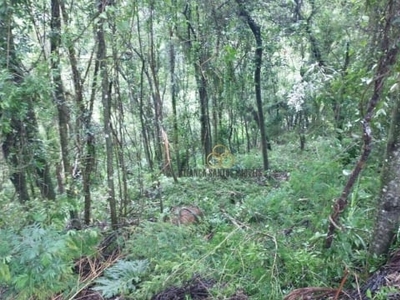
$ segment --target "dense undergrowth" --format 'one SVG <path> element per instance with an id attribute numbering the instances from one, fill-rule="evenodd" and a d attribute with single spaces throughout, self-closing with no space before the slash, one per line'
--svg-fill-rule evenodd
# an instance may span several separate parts
<path id="1" fill-rule="evenodd" d="M 17 203 L 8 201 L 6 188 L 1 195 L 2 214 L 0 221 L 0 299 L 45 299 L 58 294 L 70 300 L 84 287 L 90 286 L 107 297 L 122 295 L 127 299 L 149 299 L 157 293 L 171 286 L 178 286 L 197 275 L 215 281 L 211 292 L 214 299 L 225 299 L 240 289 L 251 299 L 281 299 L 294 288 L 310 286 L 338 287 L 345 274 L 350 274 L 344 286 L 353 287 L 363 281 L 376 264 L 367 257 L 367 249 L 374 218 L 374 200 L 379 180 L 377 164 L 372 159 L 357 183 L 342 219 L 342 230 L 338 232 L 332 248 L 328 250 L 322 248 L 333 201 L 340 194 L 354 160 L 336 143 L 323 138 L 309 141 L 306 151 L 301 152 L 295 144 L 276 145 L 270 155 L 272 170 L 287 175 L 282 177 L 266 176 L 262 178 L 180 178 L 178 184 L 168 177 L 159 177 L 160 189 L 154 197 L 139 197 L 133 185 L 132 211 L 113 243 L 120 250 L 117 258 L 109 259 L 102 268 L 89 270 L 94 276 L 79 280 L 75 263 L 82 257 L 96 258 L 102 250 L 98 245 L 111 232 L 107 226 L 92 226 L 79 231 L 67 230 L 65 224 L 69 209 L 75 204 L 61 199 L 56 203 L 33 201 L 23 208 Z M 198 225 L 177 226 L 163 221 L 171 206 L 195 204 L 203 210 L 205 216 Z M 262 160 L 255 153 L 236 156 L 238 167 L 256 167 Z M 94 210 L 97 220 L 103 220 L 105 203 L 98 202 Z M 101 200 L 102 189 L 95 191 Z M 160 213 L 160 200 L 164 209 Z M 152 180 L 146 183 L 151 188 Z"/>

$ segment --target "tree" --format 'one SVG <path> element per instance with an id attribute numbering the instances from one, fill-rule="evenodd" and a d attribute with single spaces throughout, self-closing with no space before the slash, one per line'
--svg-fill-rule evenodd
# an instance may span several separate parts
<path id="1" fill-rule="evenodd" d="M 200 29 L 200 25 L 196 31 L 194 24 L 200 24 L 199 8 L 197 4 L 187 3 L 185 6 L 184 15 L 187 21 L 187 35 L 185 38 L 187 47 L 193 56 L 193 65 L 195 72 L 195 76 L 198 92 L 200 104 L 200 125 L 201 127 L 200 138 L 203 150 L 204 161 L 206 164 L 207 156 L 212 150 L 212 136 L 211 132 L 209 108 L 209 100 L 208 81 L 205 70 L 208 66 L 209 62 L 208 51 L 207 47 L 201 47 L 204 41 L 205 35 Z M 194 15 L 197 19 L 192 19 Z"/>
<path id="2" fill-rule="evenodd" d="M 256 96 L 256 100 L 258 117 L 258 122 L 261 135 L 261 143 L 263 162 L 263 167 L 265 171 L 269 169 L 268 154 L 268 142 L 265 129 L 265 123 L 264 118 L 263 105 L 261 93 L 261 77 L 262 55 L 263 49 L 261 33 L 261 29 L 260 27 L 249 14 L 245 7 L 245 0 L 236 0 L 239 7 L 239 15 L 244 18 L 251 30 L 253 34 L 256 41 L 256 46 L 254 62 L 255 63 L 254 80 L 254 84 Z"/>
<path id="3" fill-rule="evenodd" d="M 9 165 L 10 171 L 10 179 L 15 188 L 19 201 L 22 202 L 29 200 L 30 196 L 28 190 L 28 177 L 32 176 L 43 198 L 54 200 L 56 196 L 51 178 L 49 166 L 47 161 L 45 148 L 38 135 L 38 125 L 34 108 L 34 101 L 40 98 L 40 93 L 45 91 L 40 91 L 41 85 L 36 90 L 35 83 L 30 75 L 25 72 L 16 47 L 14 34 L 12 28 L 14 27 L 13 14 L 13 9 L 8 6 L 6 2 L 1 2 L 0 7 L 0 31 L 1 35 L 0 42 L 0 66 L 2 70 L 2 80 L 7 92 L 2 97 L 2 104 L 0 107 L 0 116 L 3 122 L 3 129 L 4 141 L 2 145 L 2 151 Z"/>
<path id="4" fill-rule="evenodd" d="M 74 177 L 74 169 L 71 164 L 70 141 L 72 136 L 69 129 L 70 119 L 71 117 L 68 102 L 65 96 L 65 93 L 61 75 L 62 70 L 60 60 L 61 35 L 62 31 L 61 24 L 61 15 L 60 2 L 57 0 L 51 0 L 51 18 L 50 27 L 51 31 L 50 40 L 50 48 L 51 70 L 53 89 L 53 100 L 57 109 L 58 119 L 58 126 L 61 154 L 61 158 L 62 164 L 59 168 L 59 172 L 62 173 L 57 175 L 59 179 L 58 182 L 60 194 L 67 193 L 67 198 L 72 199 L 72 181 Z M 78 213 L 72 209 L 70 211 L 70 217 L 75 223 L 77 227 L 80 227 L 78 219 Z M 68 19 L 64 8 L 64 20 L 68 23 Z M 78 86 L 76 93 L 79 94 L 81 89 Z M 69 57 L 74 56 L 74 53 L 70 53 Z M 77 70 L 75 69 L 74 75 L 76 75 Z M 67 188 L 64 187 L 68 184 Z M 86 224 L 89 224 L 87 220 Z"/>
<path id="5" fill-rule="evenodd" d="M 393 111 L 391 126 L 389 134 L 386 152 L 383 164 L 381 179 L 381 186 L 379 200 L 377 207 L 377 216 L 373 236 L 370 246 L 370 253 L 378 255 L 387 254 L 389 250 L 400 224 L 400 184 L 400 137 L 398 133 L 400 132 L 400 99 L 397 95 L 396 104 Z"/>
<path id="6" fill-rule="evenodd" d="M 355 182 L 365 165 L 372 149 L 372 136 L 371 121 L 374 115 L 375 109 L 381 99 L 387 79 L 391 73 L 392 66 L 396 64 L 399 47 L 399 31 L 396 23 L 397 21 L 396 14 L 400 8 L 400 0 L 389 0 L 383 4 L 385 16 L 382 24 L 377 24 L 378 27 L 382 25 L 381 30 L 377 30 L 380 36 L 380 55 L 372 82 L 373 90 L 367 106 L 365 114 L 362 121 L 363 133 L 363 149 L 358 161 L 353 170 L 340 196 L 335 202 L 332 213 L 329 219 L 330 221 L 325 246 L 330 249 L 333 239 L 335 230 L 338 226 L 339 217 L 347 205 L 347 199 Z M 396 180 L 399 173 L 387 165 L 383 172 L 381 202 L 379 206 L 383 211 L 378 214 L 378 219 L 375 232 L 384 236 L 374 235 L 371 250 L 373 252 L 381 253 L 388 250 L 388 246 L 393 235 L 393 230 L 398 224 L 399 212 L 395 211 L 400 203 L 399 197 L 394 196 L 398 188 Z M 397 112 L 395 112 L 387 149 L 387 157 L 390 161 L 386 163 L 398 164 L 398 140 L 393 136 L 397 127 Z M 375 239 L 383 239 L 383 242 L 375 241 Z"/>
<path id="7" fill-rule="evenodd" d="M 385 156 L 383 162 L 379 200 L 377 206 L 377 217 L 370 245 L 370 253 L 378 255 L 387 254 L 389 250 L 400 224 L 400 138 L 399 134 L 400 130 L 400 99 L 398 94 L 393 96 L 395 102 L 391 119 L 391 123 L 388 137 Z M 391 72 L 391 66 L 398 64 L 397 60 L 400 44 L 400 32 L 398 24 L 399 19 L 398 14 L 400 7 L 400 1 L 396 0 L 389 0 L 387 3 L 384 23 L 383 27 L 381 47 L 382 47 L 385 59 L 380 61 L 377 68 L 382 68 L 382 74 L 388 76 Z M 375 86 L 382 86 L 383 82 L 376 78 Z"/>
<path id="8" fill-rule="evenodd" d="M 113 138 L 111 127 L 111 104 L 112 98 L 111 94 L 112 86 L 112 82 L 109 81 L 108 76 L 106 53 L 107 50 L 106 45 L 104 25 L 105 21 L 105 17 L 99 17 L 97 21 L 96 32 L 98 46 L 96 59 L 99 63 L 99 67 L 101 79 L 101 95 L 103 110 L 103 126 L 106 149 L 106 162 L 107 184 L 107 199 L 109 203 L 110 211 L 110 217 L 112 226 L 115 230 L 118 224 L 117 213 L 114 180 L 114 163 L 113 159 L 114 155 Z M 99 16 L 106 12 L 107 3 L 103 2 L 98 7 Z"/>
<path id="9" fill-rule="evenodd" d="M 71 35 L 67 35 L 60 24 L 55 23 L 59 28 L 52 34 L 53 39 L 58 38 L 64 33 L 64 42 L 62 45 L 66 48 L 72 76 L 73 95 L 76 110 L 70 108 L 74 103 L 68 103 L 66 98 L 63 94 L 65 93 L 61 78 L 55 80 L 56 88 L 64 93 L 57 96 L 61 98 L 56 101 L 59 116 L 60 136 L 60 141 L 65 182 L 68 186 L 66 191 L 68 199 L 73 199 L 72 191 L 79 181 L 81 173 L 84 199 L 84 221 L 86 225 L 90 224 L 91 214 L 91 189 L 92 173 L 94 168 L 96 156 L 95 139 L 91 123 L 93 111 L 93 105 L 96 94 L 97 81 L 97 77 L 99 69 L 99 62 L 95 61 L 93 80 L 91 88 L 91 96 L 86 107 L 83 94 L 84 82 L 81 73 L 75 44 L 79 39 L 73 39 Z M 71 27 L 71 20 L 68 9 L 63 1 L 54 4 L 53 10 L 61 10 L 62 19 L 65 28 Z M 74 141 L 76 152 L 74 153 L 75 161 L 71 164 L 72 157 L 71 144 L 63 140 L 65 136 L 70 140 Z M 70 211 L 71 218 L 76 220 L 78 216 L 76 211 Z M 68 124 L 74 125 L 69 130 L 65 129 Z M 89 67 L 92 62 L 92 56 L 87 63 Z M 73 118 L 75 122 L 65 123 Z M 61 72 L 61 63 L 58 68 L 58 72 Z M 56 55 L 52 60 L 59 60 Z M 77 112 L 72 115 L 71 110 Z M 60 12 L 55 12 L 56 17 Z M 58 84 L 62 88 L 57 88 Z"/>

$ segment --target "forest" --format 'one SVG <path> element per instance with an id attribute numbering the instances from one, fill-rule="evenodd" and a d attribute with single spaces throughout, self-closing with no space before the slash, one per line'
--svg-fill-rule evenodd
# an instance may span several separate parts
<path id="1" fill-rule="evenodd" d="M 132 299 L 137 300 L 358 299 L 400 299 L 400 88 L 400 0 L 132 0 L 0 0 L 0 300 Z"/>

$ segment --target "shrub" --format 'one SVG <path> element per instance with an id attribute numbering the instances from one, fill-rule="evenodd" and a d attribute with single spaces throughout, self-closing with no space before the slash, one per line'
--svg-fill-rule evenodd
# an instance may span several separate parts
<path id="1" fill-rule="evenodd" d="M 94 254 L 94 246 L 98 241 L 97 233 L 93 231 L 83 231 L 78 233 L 73 231 L 67 232 L 59 232 L 50 228 L 46 229 L 42 228 L 38 225 L 32 225 L 26 227 L 19 232 L 8 230 L 0 230 L 0 238 L 2 242 L 0 245 L 0 257 L 4 257 L 0 264 L 0 273 L 4 276 L 0 276 L 0 284 L 7 287 L 8 296 L 14 299 L 28 299 L 32 298 L 45 299 L 57 293 L 73 288 L 77 280 L 77 275 L 73 273 L 74 260 L 82 255 Z"/>

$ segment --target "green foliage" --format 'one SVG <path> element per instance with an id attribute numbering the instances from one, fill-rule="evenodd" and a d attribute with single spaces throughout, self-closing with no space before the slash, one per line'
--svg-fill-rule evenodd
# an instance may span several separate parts
<path id="1" fill-rule="evenodd" d="M 276 145 L 273 164 L 279 163 L 282 170 L 290 170 L 289 182 L 269 179 L 263 184 L 256 184 L 254 180 L 234 179 L 201 179 L 181 178 L 178 184 L 172 184 L 172 178 L 160 178 L 161 192 L 165 207 L 188 204 L 197 204 L 205 213 L 205 220 L 200 225 L 178 227 L 165 223 L 143 223 L 126 243 L 126 255 L 133 260 L 148 259 L 150 276 L 144 276 L 139 288 L 130 294 L 135 298 L 147 298 L 173 285 L 178 286 L 196 275 L 212 278 L 219 284 L 213 292 L 214 297 L 226 297 L 233 294 L 235 290 L 242 289 L 254 299 L 278 299 L 293 288 L 305 286 L 332 286 L 341 278 L 345 269 L 357 271 L 360 267 L 366 267 L 368 259 L 367 250 L 372 218 L 371 208 L 376 177 L 369 175 L 373 168 L 367 169 L 353 191 L 348 208 L 342 219 L 343 232 L 338 232 L 333 248 L 327 252 L 322 249 L 332 203 L 340 193 L 347 176 L 341 158 L 342 146 L 336 142 L 320 139 L 310 139 L 306 151 L 302 152 L 293 144 Z M 151 211 L 150 205 L 146 211 Z"/>
<path id="2" fill-rule="evenodd" d="M 247 286 L 249 282 L 253 283 L 248 287 L 253 294 L 258 288 L 258 283 L 264 278 L 267 258 L 264 253 L 264 247 L 260 241 L 264 239 L 262 235 L 247 232 L 223 223 L 218 228 L 217 232 L 207 243 L 205 239 L 206 233 L 192 227 L 179 227 L 168 224 L 146 223 L 127 244 L 127 254 L 134 259 L 145 258 L 149 260 L 151 277 L 146 279 L 139 290 L 133 293 L 134 298 L 145 298 L 171 285 L 178 285 L 198 274 L 216 279 L 219 284 L 225 288 L 215 293 L 229 294 L 237 288 Z"/>
<path id="3" fill-rule="evenodd" d="M 291 215 L 295 213 L 294 210 L 296 203 L 292 199 L 292 197 L 290 193 L 290 189 L 284 187 L 272 191 L 265 195 L 257 195 L 253 197 L 248 197 L 241 207 L 241 218 L 249 222 L 263 222 L 272 223 L 276 225 L 282 225 L 282 222 L 289 221 L 285 218 L 282 218 L 282 215 Z"/>
<path id="4" fill-rule="evenodd" d="M 259 155 L 258 151 L 251 151 L 251 152 L 244 155 L 238 153 L 234 154 L 235 158 L 235 165 L 234 167 L 245 169 L 262 169 L 262 159 Z"/>
<path id="5" fill-rule="evenodd" d="M 145 223 L 135 236 L 127 242 L 126 249 L 129 258 L 135 259 L 147 259 L 150 264 L 151 281 L 148 277 L 143 284 L 142 288 L 135 293 L 145 298 L 163 288 L 175 283 L 189 279 L 197 270 L 191 266 L 196 259 L 198 259 L 203 251 L 204 243 L 199 243 L 199 240 L 189 227 L 177 227 L 171 224 L 161 223 Z"/>
<path id="6" fill-rule="evenodd" d="M 291 178 L 290 183 L 293 191 L 298 199 L 312 199 L 317 204 L 322 204 L 332 200 L 337 196 L 344 182 L 342 175 L 342 166 L 340 162 L 336 157 L 339 149 L 328 142 L 317 142 L 321 143 L 315 148 L 316 142 L 312 144 L 310 142 L 309 150 L 307 150 L 300 164 L 291 173 Z"/>
<path id="7" fill-rule="evenodd" d="M 384 89 L 371 126 L 374 136 L 374 150 L 341 218 L 333 249 L 321 250 L 333 203 L 340 194 L 360 151 L 362 139 L 359 122 L 367 106 L 377 56 L 384 1 L 370 16 L 362 1 L 284 1 L 268 1 L 268 10 L 262 1 L 248 1 L 245 5 L 261 28 L 264 52 L 261 83 L 266 122 L 265 127 L 273 144 L 269 154 L 272 170 L 259 178 L 243 179 L 220 179 L 180 178 L 178 183 L 160 174 L 170 166 L 176 169 L 177 151 L 184 166 L 204 168 L 201 122 L 208 123 L 207 131 L 215 140 L 235 148 L 235 168 L 258 169 L 262 168 L 258 118 L 254 105 L 254 92 L 252 50 L 254 40 L 237 12 L 238 6 L 224 1 L 128 1 L 122 5 L 105 4 L 105 11 L 87 1 L 65 2 L 63 7 L 59 50 L 49 53 L 49 41 L 53 36 L 50 19 L 50 7 L 46 1 L 16 2 L 11 6 L 0 0 L 0 53 L 0 133 L 7 134 L 17 130 L 10 120 L 23 120 L 26 132 L 34 132 L 36 136 L 24 136 L 21 145 L 31 145 L 17 154 L 25 157 L 18 166 L 2 160 L 0 199 L 1 211 L 0 230 L 0 285 L 7 286 L 11 298 L 24 299 L 33 298 L 42 299 L 75 287 L 77 279 L 71 270 L 75 258 L 94 254 L 98 238 L 96 231 L 64 232 L 70 210 L 82 211 L 83 200 L 82 181 L 88 160 L 86 143 L 94 138 L 92 153 L 96 161 L 90 180 L 92 220 L 105 220 L 109 214 L 109 200 L 111 181 L 115 184 L 115 199 L 122 199 L 118 210 L 125 220 L 141 221 L 129 234 L 123 250 L 127 257 L 105 271 L 104 277 L 96 281 L 97 289 L 107 296 L 121 294 L 144 300 L 166 287 L 184 282 L 197 273 L 216 280 L 215 298 L 223 298 L 242 288 L 253 299 L 280 299 L 292 288 L 303 286 L 336 286 L 345 269 L 356 272 L 360 267 L 367 267 L 367 249 L 372 227 L 374 200 L 379 185 L 377 173 L 390 120 L 388 116 L 393 107 L 389 85 L 396 89 L 397 75 L 392 76 Z M 41 168 L 48 165 L 51 178 L 71 187 L 75 200 L 62 195 L 55 201 L 42 201 L 31 166 Z M 195 226 L 177 227 L 161 221 L 173 205 L 197 204 L 204 212 L 204 220 Z M 100 93 L 111 101 L 111 119 L 115 174 L 105 175 L 105 137 L 102 124 Z M 14 201 L 15 193 L 8 177 L 16 170 L 25 173 L 31 201 L 22 205 Z M 55 171 L 54 162 L 60 163 L 64 159 L 68 159 L 83 177 L 63 178 L 70 170 Z M 54 124 L 63 120 L 68 135 L 67 156 L 60 159 L 60 132 Z M 100 38 L 104 33 L 106 60 L 99 60 Z M 166 139 L 161 141 L 153 128 L 156 123 L 163 127 Z M 287 172 L 289 180 L 271 179 L 275 171 Z M 306 136 L 305 151 L 299 149 L 299 132 Z M 290 99 L 299 99 L 299 112 L 288 105 Z M 58 91 L 66 97 L 62 110 L 57 95 Z M 59 87 L 51 75 L 56 73 L 62 78 Z M 104 32 L 100 32 L 96 18 L 104 22 Z M 373 8 L 377 1 L 367 1 L 367 8 Z M 207 101 L 198 102 L 201 95 L 207 96 Z M 164 151 L 169 146 L 170 158 Z M 149 218 L 158 222 L 142 222 Z"/>
<path id="8" fill-rule="evenodd" d="M 75 260 L 82 255 L 89 255 L 94 253 L 94 247 L 98 241 L 98 237 L 95 231 L 83 231 L 78 233 L 73 231 L 61 233 L 51 228 L 45 229 L 37 225 L 33 225 L 24 227 L 19 233 L 11 230 L 0 230 L 0 237 L 2 241 L 0 245 L 0 255 L 3 259 L 0 263 L 0 272 L 5 276 L 0 276 L 0 285 L 8 286 L 8 296 L 12 299 L 29 299 L 33 297 L 40 299 L 44 299 L 63 291 L 71 289 L 75 285 L 77 280 L 72 268 Z"/>
<path id="9" fill-rule="evenodd" d="M 122 259 L 117 261 L 114 265 L 106 269 L 103 276 L 99 278 L 95 281 L 95 285 L 93 289 L 99 291 L 105 297 L 111 297 L 115 296 L 119 294 L 125 295 L 131 292 L 135 291 L 136 287 L 140 282 L 142 277 L 146 275 L 149 264 L 147 260 L 143 260 L 127 261 Z"/>
<path id="10" fill-rule="evenodd" d="M 44 227 L 50 226 L 59 230 L 61 230 L 65 227 L 65 223 L 67 222 L 70 210 L 76 209 L 76 205 L 74 201 L 62 196 L 58 197 L 56 201 L 53 201 L 41 199 L 34 199 L 23 205 L 18 202 L 9 202 L 9 198 L 10 192 L 6 189 L 0 192 L 0 204 L 2 206 L 5 213 L 0 216 L 0 228 L 7 226 L 9 228 L 18 229 L 33 223 L 38 224 Z"/>
<path id="11" fill-rule="evenodd" d="M 368 289 L 367 294 L 368 299 L 375 300 L 379 300 L 396 299 L 397 296 L 398 298 L 398 287 L 394 286 L 390 287 L 383 287 L 378 290 L 378 292 L 372 295 L 372 294 Z"/>
<path id="12" fill-rule="evenodd" d="M 342 144 L 322 139 L 310 139 L 305 151 L 301 152 L 294 143 L 274 146 L 276 152 L 272 157 L 272 165 L 279 165 L 279 169 L 290 171 L 288 181 L 267 178 L 235 179 L 182 178 L 175 184 L 171 178 L 159 176 L 159 196 L 140 199 L 131 206 L 140 211 L 142 218 L 156 218 L 158 222 L 142 222 L 140 226 L 131 228 L 122 245 L 124 258 L 106 270 L 103 277 L 96 280 L 94 287 L 106 297 L 120 295 L 134 299 L 147 299 L 173 285 L 179 286 L 197 275 L 213 279 L 216 283 L 211 292 L 214 298 L 231 297 L 239 288 L 253 299 L 280 299 L 294 288 L 310 286 L 336 286 L 346 269 L 356 273 L 360 268 L 370 268 L 377 264 L 367 256 L 368 239 L 371 231 L 373 218 L 371 209 L 378 179 L 374 174 L 373 164 L 367 168 L 353 190 L 348 206 L 341 220 L 342 231 L 338 232 L 332 249 L 325 251 L 322 247 L 333 200 L 339 195 L 347 176 L 341 158 Z M 31 296 L 44 297 L 63 291 L 67 292 L 76 288 L 76 277 L 71 270 L 74 259 L 84 255 L 95 255 L 94 247 L 99 239 L 95 231 L 69 232 L 59 232 L 70 207 L 67 199 L 59 199 L 59 205 L 32 200 L 22 218 L 42 225 L 27 226 L 22 220 L 16 228 L 24 229 L 2 231 L 0 237 L 5 242 L 0 245 L 0 263 L 1 285 L 9 287 L 10 296 L 20 295 L 20 299 Z M 177 226 L 161 221 L 173 205 L 195 204 L 204 211 L 205 217 L 200 224 L 189 226 Z M 2 224 L 10 222 L 20 209 L 19 204 L 8 205 L 11 216 L 4 219 Z M 96 203 L 95 213 L 104 209 L 106 203 Z M 93 192 L 100 200 L 105 190 L 97 189 Z M 164 203 L 164 213 L 159 212 L 160 198 Z M 153 178 L 149 176 L 144 184 L 151 185 Z"/>

